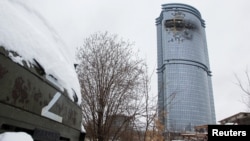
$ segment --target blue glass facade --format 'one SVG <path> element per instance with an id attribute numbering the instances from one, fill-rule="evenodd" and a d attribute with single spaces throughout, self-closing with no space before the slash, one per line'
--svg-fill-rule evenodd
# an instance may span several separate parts
<path id="1" fill-rule="evenodd" d="M 158 75 L 158 103 L 159 115 L 165 126 L 166 131 L 192 131 L 195 125 L 214 124 L 216 123 L 211 76 L 205 32 L 205 22 L 202 18 L 199 11 L 193 7 L 185 4 L 172 3 L 162 5 L 162 11 L 160 15 L 156 20 L 157 34 L 157 57 L 158 67 L 157 71 Z"/>

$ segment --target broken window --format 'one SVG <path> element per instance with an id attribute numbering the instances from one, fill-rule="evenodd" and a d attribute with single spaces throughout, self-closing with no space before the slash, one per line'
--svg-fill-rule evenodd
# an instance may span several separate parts
<path id="1" fill-rule="evenodd" d="M 165 28 L 174 29 L 178 31 L 184 29 L 192 29 L 194 28 L 192 24 L 183 20 L 184 19 L 168 19 L 170 20 L 166 20 L 164 24 L 165 26 Z"/>

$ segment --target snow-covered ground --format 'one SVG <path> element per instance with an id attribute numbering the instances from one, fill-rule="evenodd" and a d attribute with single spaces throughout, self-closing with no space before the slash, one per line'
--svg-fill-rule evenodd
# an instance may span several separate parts
<path id="1" fill-rule="evenodd" d="M 81 102 L 80 85 L 75 71 L 74 64 L 76 63 L 75 56 L 69 53 L 70 48 L 64 43 L 60 37 L 44 18 L 36 11 L 30 7 L 19 1 L 13 0 L 0 0 L 0 46 L 6 47 L 5 49 L 17 52 L 20 56 L 9 55 L 13 60 L 23 66 L 23 60 L 31 66 L 35 64 L 34 59 L 44 68 L 47 78 L 57 84 L 62 90 L 66 89 L 69 93 L 69 97 L 73 100 L 74 93 L 76 93 L 78 98 L 78 104 L 82 103 Z M 51 75 L 57 79 L 54 81 Z"/>
<path id="2" fill-rule="evenodd" d="M 0 135 L 0 141 L 33 141 L 32 137 L 28 134 L 24 132 L 6 132 L 1 134 Z"/>

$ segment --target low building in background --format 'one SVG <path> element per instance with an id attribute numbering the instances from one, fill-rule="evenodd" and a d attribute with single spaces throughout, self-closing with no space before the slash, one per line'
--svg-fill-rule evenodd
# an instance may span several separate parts
<path id="1" fill-rule="evenodd" d="M 219 121 L 221 123 L 219 124 L 225 125 L 229 124 L 236 125 L 250 125 L 250 112 L 240 112 L 238 113 L 233 115 Z"/>

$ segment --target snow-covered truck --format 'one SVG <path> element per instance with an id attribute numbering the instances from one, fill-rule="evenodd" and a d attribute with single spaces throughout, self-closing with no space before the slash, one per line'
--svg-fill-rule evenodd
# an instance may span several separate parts
<path id="1" fill-rule="evenodd" d="M 60 90 L 60 88 L 46 79 L 43 68 L 39 64 L 28 67 L 26 64 L 22 66 L 20 64 L 13 62 L 9 56 L 11 52 L 4 49 L 4 47 L 0 47 L 0 125 L 1 127 L 0 132 L 13 131 L 23 131 L 28 133 L 32 136 L 34 140 L 45 141 L 77 141 L 84 140 L 84 132 L 81 132 L 81 110 L 79 106 L 70 99 L 68 98 L 68 94 Z"/>
<path id="2" fill-rule="evenodd" d="M 31 135 L 34 141 L 84 141 L 85 131 L 82 125 L 81 97 L 80 86 L 77 75 L 75 71 L 74 61 L 74 55 L 70 54 L 71 48 L 67 47 L 63 41 L 43 17 L 37 12 L 21 2 L 15 1 L 1 0 L 0 3 L 0 133 L 13 132 L 25 132 Z"/>

